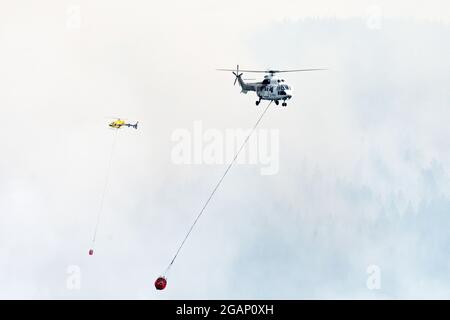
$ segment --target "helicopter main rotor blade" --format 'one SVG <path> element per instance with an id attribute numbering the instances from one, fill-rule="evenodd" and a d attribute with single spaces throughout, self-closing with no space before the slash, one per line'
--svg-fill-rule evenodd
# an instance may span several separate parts
<path id="1" fill-rule="evenodd" d="M 289 70 L 277 70 L 267 71 L 270 73 L 280 73 L 295 72 L 299 72 L 312 71 L 316 71 L 329 70 L 327 69 L 321 69 L 316 68 L 312 69 L 305 69 Z"/>
<path id="2" fill-rule="evenodd" d="M 271 74 L 278 73 L 297 72 L 314 71 L 327 70 L 329 69 L 321 69 L 316 68 L 312 69 L 305 69 L 285 70 L 241 70 L 240 68 L 239 72 L 260 73 L 273 73 Z M 218 71 L 229 71 L 234 72 L 237 70 L 233 69 L 215 69 Z"/>
<path id="3" fill-rule="evenodd" d="M 239 69 L 239 72 L 252 72 L 263 73 L 267 73 L 267 71 L 257 70 L 243 70 Z M 215 69 L 218 71 L 227 71 L 236 72 L 236 69 Z"/>

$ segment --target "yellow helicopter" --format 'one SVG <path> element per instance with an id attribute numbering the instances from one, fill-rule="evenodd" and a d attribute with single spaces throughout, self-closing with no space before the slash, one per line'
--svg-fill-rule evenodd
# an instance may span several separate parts
<path id="1" fill-rule="evenodd" d="M 137 129 L 138 123 L 137 121 L 135 124 L 126 123 L 126 121 L 122 119 L 118 118 L 118 119 L 110 123 L 109 126 L 110 127 L 114 129 L 119 129 L 123 127 L 124 126 L 128 127 L 132 127 L 136 129 Z"/>

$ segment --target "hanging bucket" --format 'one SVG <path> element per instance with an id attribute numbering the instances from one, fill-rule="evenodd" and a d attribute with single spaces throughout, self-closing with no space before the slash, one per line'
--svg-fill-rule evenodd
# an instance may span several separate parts
<path id="1" fill-rule="evenodd" d="M 166 278 L 162 277 L 160 277 L 156 279 L 155 284 L 155 288 L 158 290 L 164 290 L 167 284 L 167 282 Z"/>

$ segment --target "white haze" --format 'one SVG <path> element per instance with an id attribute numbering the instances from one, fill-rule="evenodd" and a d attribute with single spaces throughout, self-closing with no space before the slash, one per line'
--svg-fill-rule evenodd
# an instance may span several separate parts
<path id="1" fill-rule="evenodd" d="M 448 269 L 450 188 L 448 151 L 450 86 L 449 4 L 444 1 L 345 1 L 338 4 L 331 1 L 238 2 L 180 1 L 153 3 L 146 1 L 47 1 L 0 2 L 0 104 L 2 119 L 0 134 L 0 298 L 52 299 L 111 298 L 141 299 L 200 298 L 450 298 Z M 238 64 L 251 68 L 329 67 L 330 71 L 286 75 L 296 95 L 286 108 L 271 107 L 261 126 L 280 130 L 280 172 L 273 176 L 262 176 L 257 166 L 234 166 L 171 270 L 167 291 L 155 292 L 153 280 L 163 272 L 206 197 L 225 168 L 217 165 L 174 165 L 171 161 L 171 134 L 178 128 L 191 128 L 197 119 L 210 129 L 250 128 L 261 111 L 254 106 L 254 95 L 240 95 L 231 74 L 217 72 L 213 69 Z M 140 130 L 120 130 L 94 257 L 87 256 L 106 172 L 113 135 L 105 126 L 109 118 L 118 116 L 140 121 Z M 382 288 L 373 292 L 366 288 L 367 266 L 378 265 L 382 273 Z M 74 264 L 81 268 L 81 290 L 67 290 L 67 268 Z M 368 29 L 366 14 L 377 4 L 384 14 L 379 29 Z M 80 29 L 71 24 L 73 9 L 80 10 Z"/>

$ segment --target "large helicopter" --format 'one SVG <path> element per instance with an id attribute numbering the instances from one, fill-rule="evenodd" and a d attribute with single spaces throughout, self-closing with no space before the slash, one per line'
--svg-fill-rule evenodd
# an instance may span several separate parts
<path id="1" fill-rule="evenodd" d="M 260 104 L 261 100 L 265 100 L 274 101 L 277 106 L 281 100 L 282 102 L 282 106 L 287 106 L 287 100 L 291 99 L 293 95 L 293 88 L 285 82 L 285 80 L 275 76 L 276 73 L 299 72 L 312 71 L 327 70 L 325 69 L 308 69 L 286 70 L 239 70 L 239 66 L 238 64 L 236 70 L 230 69 L 216 69 L 220 71 L 231 71 L 235 76 L 234 86 L 238 80 L 241 90 L 241 92 L 246 94 L 249 91 L 254 91 L 259 98 L 256 102 L 257 107 Z M 243 74 L 239 72 L 261 73 L 265 73 L 264 79 L 260 82 L 256 82 L 250 83 L 241 78 Z"/>

